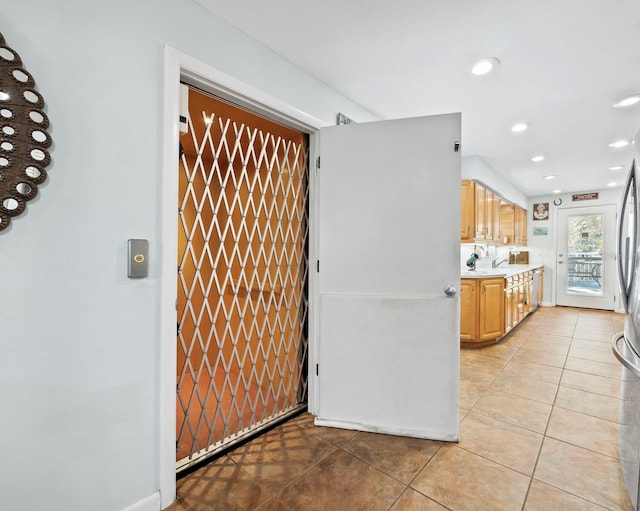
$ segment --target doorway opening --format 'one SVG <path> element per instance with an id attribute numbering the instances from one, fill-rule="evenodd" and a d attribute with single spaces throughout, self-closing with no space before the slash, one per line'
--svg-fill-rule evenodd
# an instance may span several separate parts
<path id="1" fill-rule="evenodd" d="M 307 399 L 308 317 L 309 184 L 307 135 L 264 118 L 190 86 L 188 132 L 180 136 L 178 227 L 176 423 L 176 450 L 177 470 L 181 471 L 241 441 L 305 407 Z"/>

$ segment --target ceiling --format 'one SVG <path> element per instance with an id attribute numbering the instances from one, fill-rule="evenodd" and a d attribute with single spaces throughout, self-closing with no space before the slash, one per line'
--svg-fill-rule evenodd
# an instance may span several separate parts
<path id="1" fill-rule="evenodd" d="M 527 196 L 605 189 L 610 182 L 622 187 L 633 156 L 632 146 L 614 150 L 608 146 L 612 141 L 633 139 L 640 126 L 640 103 L 627 108 L 612 108 L 615 102 L 628 95 L 640 93 L 640 1 L 633 0 L 439 0 L 195 0 L 206 8 L 302 69 L 384 119 L 462 112 L 462 156 L 478 155 Z M 484 57 L 496 57 L 501 63 L 488 75 L 476 76 L 470 72 L 475 62 Z M 514 134 L 510 128 L 517 122 L 530 123 L 529 130 Z M 546 158 L 535 164 L 530 159 L 539 154 Z M 625 165 L 623 170 L 608 170 L 615 165 Z"/>

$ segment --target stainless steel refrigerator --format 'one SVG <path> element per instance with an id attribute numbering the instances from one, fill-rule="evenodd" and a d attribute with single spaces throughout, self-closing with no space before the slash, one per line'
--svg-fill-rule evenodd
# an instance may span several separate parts
<path id="1" fill-rule="evenodd" d="M 614 354 L 623 365 L 622 374 L 621 397 L 618 443 L 620 462 L 626 485 L 635 510 L 638 511 L 640 499 L 639 491 L 640 471 L 640 284 L 639 209 L 638 200 L 639 196 L 638 153 L 640 146 L 640 131 L 635 140 L 635 157 L 631 165 L 624 190 L 620 214 L 618 218 L 617 255 L 621 300 L 625 310 L 624 331 L 613 337 L 612 345 Z"/>

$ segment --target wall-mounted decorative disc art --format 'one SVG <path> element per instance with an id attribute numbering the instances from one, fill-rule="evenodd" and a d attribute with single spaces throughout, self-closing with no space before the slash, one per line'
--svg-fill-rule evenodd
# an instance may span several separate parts
<path id="1" fill-rule="evenodd" d="M 23 212 L 27 202 L 37 195 L 37 186 L 46 180 L 46 168 L 50 162 L 49 148 L 52 142 L 48 133 L 49 121 L 44 111 L 44 99 L 35 89 L 35 81 L 29 72 L 25 69 L 18 53 L 7 45 L 0 32 L 0 232 L 9 226 L 11 218 Z"/>

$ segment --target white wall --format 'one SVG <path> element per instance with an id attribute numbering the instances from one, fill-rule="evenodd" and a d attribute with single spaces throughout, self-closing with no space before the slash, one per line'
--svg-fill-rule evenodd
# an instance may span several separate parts
<path id="1" fill-rule="evenodd" d="M 557 235 L 557 209 L 562 208 L 593 206 L 615 204 L 620 210 L 620 204 L 622 193 L 621 187 L 615 189 L 593 190 L 599 192 L 599 198 L 595 200 L 572 202 L 572 193 L 533 197 L 529 199 L 528 210 L 532 211 L 533 203 L 549 203 L 550 207 L 549 214 L 549 220 L 532 222 L 530 213 L 527 221 L 528 229 L 528 242 L 530 262 L 544 264 L 544 305 L 556 305 L 556 257 Z M 548 234 L 543 236 L 533 236 L 533 227 L 548 227 Z M 620 303 L 616 281 L 616 304 Z M 553 205 L 554 200 L 562 199 L 560 206 Z"/>
<path id="2" fill-rule="evenodd" d="M 54 143 L 48 181 L 10 228 L 0 234 L 0 267 L 2 274 L 0 302 L 0 508 L 27 510 L 118 510 L 149 497 L 159 489 L 158 460 L 159 306 L 160 298 L 159 264 L 163 237 L 160 222 L 163 51 L 165 43 L 333 125 L 338 111 L 358 121 L 373 120 L 374 116 L 211 15 L 192 0 L 113 0 L 106 2 L 79 0 L 25 0 L 4 2 L 0 15 L 0 26 L 8 44 L 19 53 L 46 100 Z M 139 280 L 126 279 L 126 239 L 135 237 L 150 239 L 150 278 Z"/>

